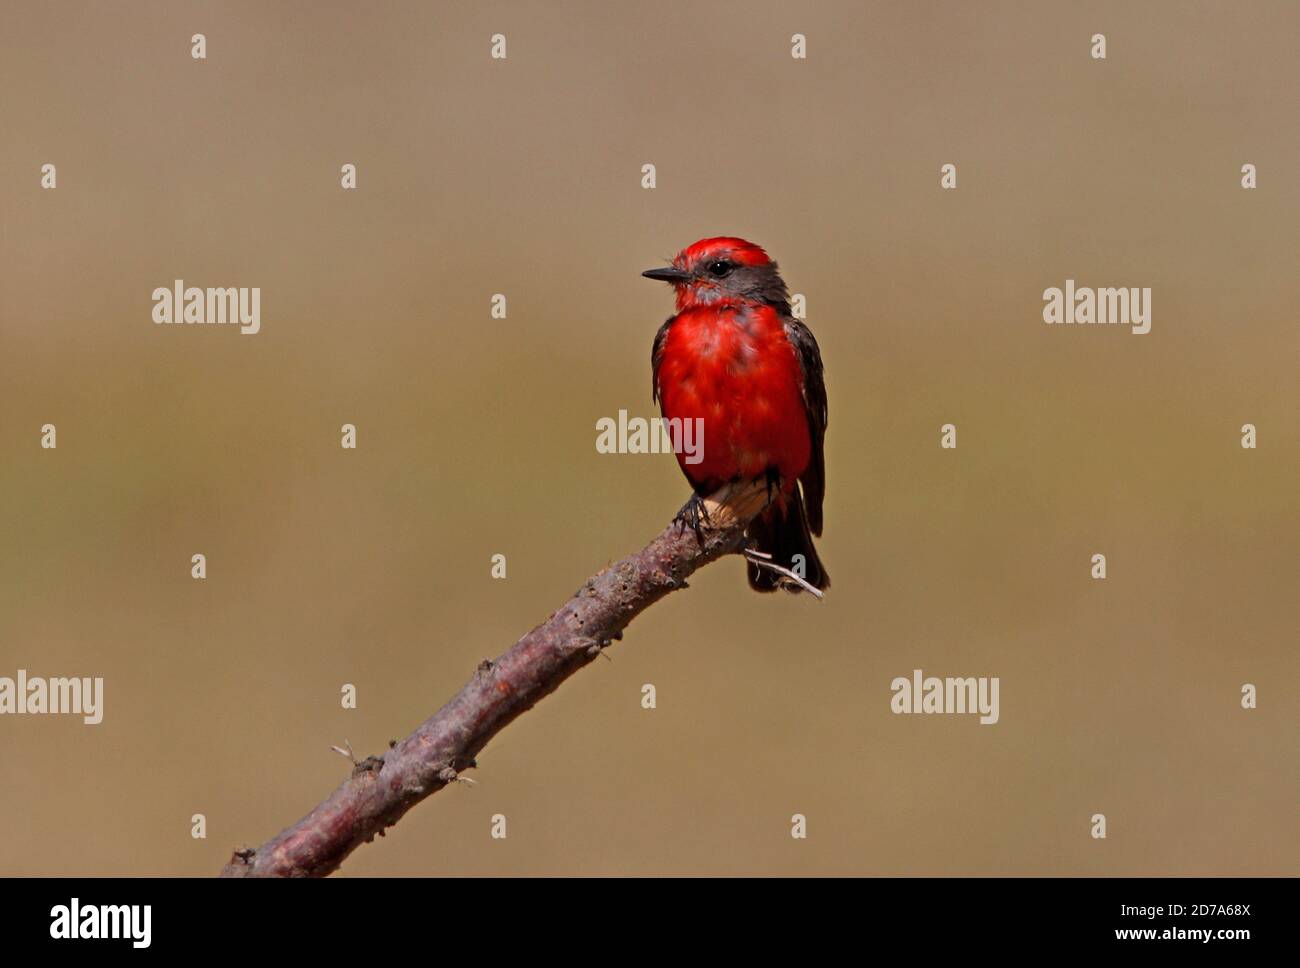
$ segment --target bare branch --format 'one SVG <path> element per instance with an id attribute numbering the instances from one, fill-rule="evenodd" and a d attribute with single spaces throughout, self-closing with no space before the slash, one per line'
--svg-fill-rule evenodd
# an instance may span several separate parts
<path id="1" fill-rule="evenodd" d="M 768 488 L 760 483 L 726 486 L 705 501 L 709 524 L 700 534 L 672 523 L 643 549 L 597 573 L 561 608 L 495 660 L 484 660 L 460 692 L 409 736 L 395 744 L 381 757 L 371 756 L 356 764 L 350 777 L 309 814 L 258 849 L 236 851 L 222 872 L 223 877 L 325 876 L 335 871 L 354 849 L 380 835 L 420 801 L 458 779 L 492 737 L 602 652 L 642 610 L 678 588 L 686 587 L 686 578 L 701 566 L 740 549 L 748 522 L 766 505 Z"/>

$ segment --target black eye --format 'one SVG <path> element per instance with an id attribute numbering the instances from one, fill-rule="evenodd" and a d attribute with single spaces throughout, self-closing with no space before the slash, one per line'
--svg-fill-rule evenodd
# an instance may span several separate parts
<path id="1" fill-rule="evenodd" d="M 709 264 L 707 268 L 709 273 L 718 279 L 727 276 L 733 268 L 733 264 L 725 260 L 718 260 Z"/>

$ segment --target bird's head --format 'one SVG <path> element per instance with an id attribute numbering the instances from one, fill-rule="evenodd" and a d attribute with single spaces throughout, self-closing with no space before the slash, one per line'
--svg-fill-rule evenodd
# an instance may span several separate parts
<path id="1" fill-rule="evenodd" d="M 675 287 L 677 311 L 703 305 L 754 302 L 782 306 L 788 305 L 788 292 L 776 265 L 758 245 L 736 237 L 717 237 L 700 240 L 679 252 L 668 267 L 648 270 L 642 273 L 645 277 L 668 282 Z"/>

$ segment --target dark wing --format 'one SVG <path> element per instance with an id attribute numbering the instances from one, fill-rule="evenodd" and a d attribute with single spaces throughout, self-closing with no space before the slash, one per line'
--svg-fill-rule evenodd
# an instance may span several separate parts
<path id="1" fill-rule="evenodd" d="M 666 320 L 657 332 L 652 347 L 651 359 L 652 367 L 652 400 L 658 403 L 660 394 L 659 379 L 659 371 L 661 363 L 664 343 L 668 332 L 677 316 L 673 316 Z"/>
<path id="2" fill-rule="evenodd" d="M 828 421 L 828 407 L 823 368 L 819 347 L 810 329 L 800 321 L 787 315 L 783 320 L 786 334 L 796 351 L 803 373 L 803 398 L 809 426 L 812 450 L 808 469 L 800 478 L 806 503 L 810 530 L 816 536 L 821 536 L 823 523 L 822 507 L 825 489 L 823 444 Z"/>

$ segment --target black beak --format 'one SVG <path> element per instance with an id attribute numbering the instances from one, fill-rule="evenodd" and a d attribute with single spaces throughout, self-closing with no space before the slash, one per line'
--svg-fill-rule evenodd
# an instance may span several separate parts
<path id="1" fill-rule="evenodd" d="M 665 267 L 647 270 L 642 273 L 644 277 L 656 280 L 663 281 L 675 284 L 683 283 L 690 278 L 690 274 L 684 270 L 673 267 Z"/>

